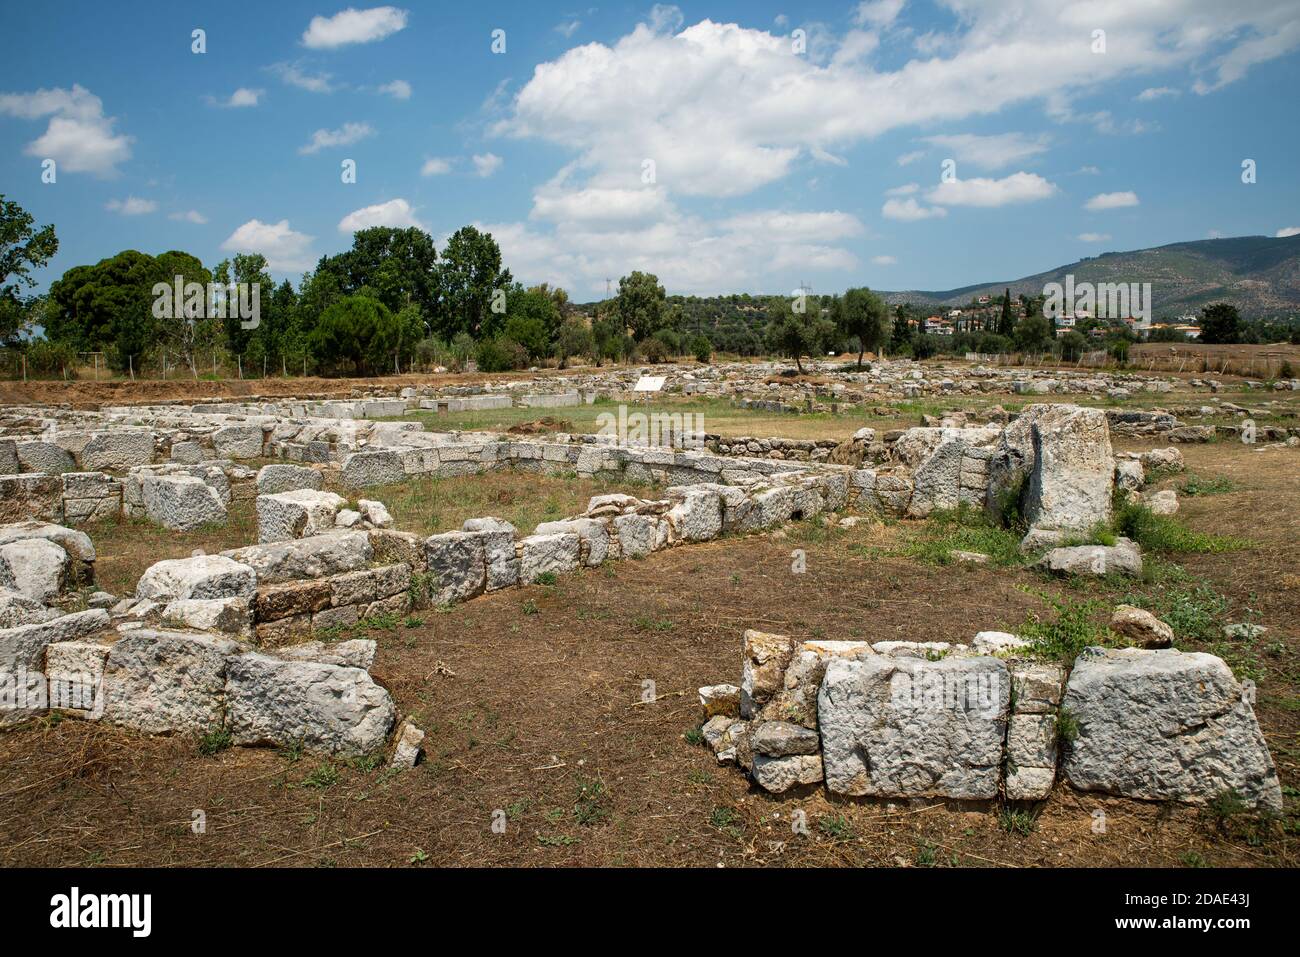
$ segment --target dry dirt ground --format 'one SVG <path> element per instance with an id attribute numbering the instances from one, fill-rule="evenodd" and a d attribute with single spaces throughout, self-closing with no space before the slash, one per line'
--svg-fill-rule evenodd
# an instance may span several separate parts
<path id="1" fill-rule="evenodd" d="M 1185 499 L 1181 516 L 1196 530 L 1250 538 L 1255 546 L 1226 553 L 1171 557 L 1221 598 L 1220 622 L 1251 620 L 1270 628 L 1263 640 L 1218 650 L 1259 681 L 1259 716 L 1287 791 L 1287 817 L 1265 825 L 1191 809 L 1078 793 L 1061 784 L 1047 802 L 1014 816 L 995 806 L 962 807 L 932 802 L 865 802 L 831 799 L 821 790 L 776 798 L 762 793 L 692 740 L 699 721 L 696 687 L 739 678 L 741 632 L 749 626 L 811 638 L 967 640 L 979 629 L 1013 627 L 1051 611 L 1034 592 L 1113 603 L 1129 585 L 1050 583 L 1023 569 L 930 565 L 893 555 L 917 523 L 864 524 L 845 531 L 793 525 L 788 533 L 718 541 L 563 577 L 554 585 L 514 589 L 368 632 L 379 644 L 375 674 L 426 732 L 427 759 L 413 770 L 392 774 L 381 763 L 327 761 L 286 751 L 233 748 L 204 755 L 193 737 L 153 738 L 71 720 L 41 719 L 0 735 L 0 863 L 7 865 L 453 865 L 936 866 L 1297 865 L 1295 792 L 1300 783 L 1300 630 L 1294 614 L 1300 603 L 1300 499 L 1294 450 L 1256 452 L 1235 442 L 1185 447 L 1191 475 L 1233 478 L 1233 491 Z M 807 551 L 807 573 L 792 574 L 791 550 Z M 205 832 L 194 833 L 196 811 L 204 814 Z M 642 702 L 647 681 L 654 683 L 655 700 Z M 793 833 L 800 811 L 808 833 Z"/>

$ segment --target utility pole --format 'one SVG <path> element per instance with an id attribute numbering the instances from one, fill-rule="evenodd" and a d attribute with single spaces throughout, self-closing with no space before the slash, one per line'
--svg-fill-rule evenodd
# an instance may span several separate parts
<path id="1" fill-rule="evenodd" d="M 612 279 L 607 277 L 605 281 L 606 281 L 606 299 L 609 299 L 611 296 L 611 287 Z"/>

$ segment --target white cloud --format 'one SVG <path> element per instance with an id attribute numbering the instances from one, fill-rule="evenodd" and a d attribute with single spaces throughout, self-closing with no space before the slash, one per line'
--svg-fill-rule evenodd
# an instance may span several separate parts
<path id="1" fill-rule="evenodd" d="M 926 151 L 922 150 L 907 152 L 899 156 L 896 161 L 899 166 L 906 166 L 922 159 L 926 155 Z"/>
<path id="2" fill-rule="evenodd" d="M 961 179 L 942 182 L 927 193 L 927 199 L 934 204 L 984 207 L 998 207 L 1011 204 L 1036 201 L 1050 197 L 1057 191 L 1054 185 L 1038 175 L 1021 171 L 1000 179 L 983 178 Z"/>
<path id="3" fill-rule="evenodd" d="M 383 203 L 369 206 L 356 210 L 343 217 L 338 226 L 339 232 L 350 233 L 362 229 L 378 226 L 401 228 L 411 227 L 426 228 L 415 216 L 413 209 L 405 199 L 397 198 Z"/>
<path id="4" fill-rule="evenodd" d="M 959 134 L 926 137 L 925 141 L 945 150 L 959 162 L 968 163 L 984 170 L 997 170 L 1020 162 L 1046 152 L 1048 145 L 1046 136 L 1030 137 L 1024 134 L 1012 132 L 994 135 Z"/>
<path id="5" fill-rule="evenodd" d="M 555 27 L 555 31 L 559 33 L 567 39 L 572 37 L 576 31 L 580 28 L 581 22 L 576 19 L 562 22 Z"/>
<path id="6" fill-rule="evenodd" d="M 124 200 L 111 199 L 106 203 L 105 208 L 110 211 L 117 212 L 125 216 L 133 216 L 149 214 L 156 212 L 158 208 L 157 202 L 133 196 L 129 196 Z"/>
<path id="7" fill-rule="evenodd" d="M 1165 86 L 1159 87 L 1151 87 L 1145 89 L 1135 97 L 1136 100 L 1146 102 L 1157 100 L 1163 97 L 1178 96 L 1180 92 L 1176 89 Z"/>
<path id="8" fill-rule="evenodd" d="M 1084 204 L 1084 208 L 1090 211 L 1098 211 L 1121 208 L 1131 207 L 1139 205 L 1138 195 L 1132 191 L 1120 191 L 1122 192 L 1103 193 L 1092 197 Z"/>
<path id="9" fill-rule="evenodd" d="M 206 216 L 196 210 L 191 210 L 185 211 L 180 211 L 169 214 L 169 219 L 201 225 L 209 222 Z"/>
<path id="10" fill-rule="evenodd" d="M 881 212 L 885 218 L 908 222 L 921 220 L 929 218 L 940 218 L 947 215 L 947 211 L 940 207 L 924 207 L 911 197 L 904 200 L 896 199 L 889 199 L 883 204 Z"/>
<path id="11" fill-rule="evenodd" d="M 308 73 L 300 65 L 280 63 L 267 68 L 272 72 L 279 76 L 284 83 L 309 92 L 320 93 L 333 93 L 337 88 L 332 81 L 332 74 L 326 72 Z"/>
<path id="12" fill-rule="evenodd" d="M 314 16 L 302 37 L 303 46 L 316 49 L 332 49 L 348 45 L 375 42 L 406 28 L 408 12 L 390 5 L 362 10 L 348 8 L 331 17 Z"/>
<path id="13" fill-rule="evenodd" d="M 674 5 L 666 4 L 655 4 L 651 9 L 648 16 L 648 24 L 653 33 L 674 33 L 679 30 L 684 22 L 684 15 L 680 8 Z"/>
<path id="14" fill-rule="evenodd" d="M 483 154 L 477 154 L 472 157 L 472 161 L 477 175 L 484 178 L 489 177 L 499 169 L 503 162 L 502 158 L 490 152 Z"/>
<path id="15" fill-rule="evenodd" d="M 920 189 L 919 183 L 908 183 L 892 188 L 886 190 L 885 195 L 890 196 L 904 196 L 916 194 Z"/>
<path id="16" fill-rule="evenodd" d="M 565 189 L 554 181 L 535 192 L 532 218 L 563 222 L 587 224 L 642 222 L 663 212 L 666 200 L 665 191 L 649 187 L 634 189 L 590 188 L 575 190 Z"/>
<path id="17" fill-rule="evenodd" d="M 443 158 L 434 157 L 432 158 L 427 158 L 421 168 L 420 175 L 425 177 L 446 174 L 450 172 L 452 167 L 450 160 Z"/>
<path id="18" fill-rule="evenodd" d="M 1275 235 L 1275 238 L 1286 238 L 1298 235 L 1300 235 L 1300 227 L 1291 226 L 1279 229 Z"/>
<path id="19" fill-rule="evenodd" d="M 46 132 L 25 147 L 24 153 L 29 156 L 55 159 L 59 172 L 87 172 L 103 177 L 117 175 L 118 165 L 131 157 L 132 137 L 112 132 L 117 119 L 104 116 L 102 99 L 76 83 L 69 91 L 62 88 L 40 89 L 31 93 L 0 93 L 0 113 L 30 120 L 50 117 Z"/>
<path id="20" fill-rule="evenodd" d="M 1076 170 L 1074 174 L 1081 175 L 1100 175 L 1100 169 L 1094 165 L 1085 165 Z"/>
<path id="21" fill-rule="evenodd" d="M 245 108 L 258 106 L 261 98 L 265 94 L 265 90 L 242 87 L 237 89 L 226 100 L 218 100 L 209 96 L 208 101 L 211 105 L 227 108 Z"/>
<path id="22" fill-rule="evenodd" d="M 266 257 L 269 267 L 278 272 L 300 272 L 311 268 L 316 258 L 310 247 L 314 237 L 291 230 L 288 220 L 282 220 L 277 223 L 265 223 L 257 219 L 252 219 L 237 228 L 221 245 L 221 249 L 230 252 L 259 253 Z"/>
<path id="23" fill-rule="evenodd" d="M 872 258 L 871 262 L 876 265 L 883 266 L 889 266 L 896 265 L 897 261 L 896 257 L 888 255 L 879 255 Z"/>
<path id="24" fill-rule="evenodd" d="M 1110 234 L 1091 232 L 1086 232 L 1078 235 L 1078 239 L 1083 242 L 1090 243 L 1094 243 L 1107 241 L 1112 238 Z"/>
<path id="25" fill-rule="evenodd" d="M 905 0 L 864 0 L 858 4 L 854 16 L 854 22 L 860 26 L 871 26 L 879 28 L 892 24 L 902 10 Z"/>
<path id="26" fill-rule="evenodd" d="M 309 143 L 299 148 L 299 153 L 305 155 L 314 154 L 325 148 L 349 145 L 374 135 L 374 130 L 368 124 L 350 122 L 335 130 L 319 129 L 314 132 Z"/>
<path id="27" fill-rule="evenodd" d="M 410 98 L 412 94 L 412 88 L 409 82 L 399 79 L 378 87 L 378 92 L 384 94 L 390 95 L 396 99 L 401 100 L 406 100 Z"/>

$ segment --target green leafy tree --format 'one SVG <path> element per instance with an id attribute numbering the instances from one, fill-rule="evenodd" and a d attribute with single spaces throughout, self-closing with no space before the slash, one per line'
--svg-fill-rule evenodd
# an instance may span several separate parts
<path id="1" fill-rule="evenodd" d="M 846 339 L 856 339 L 858 344 L 858 365 L 861 366 L 866 351 L 878 352 L 887 335 L 888 307 L 882 298 L 866 287 L 848 289 L 838 303 L 836 319 L 839 330 Z"/>
<path id="2" fill-rule="evenodd" d="M 562 323 L 556 338 L 555 353 L 563 368 L 569 359 L 578 356 L 597 357 L 596 338 L 580 317 L 572 316 Z"/>
<path id="3" fill-rule="evenodd" d="M 1023 352 L 1036 352 L 1046 350 L 1052 342 L 1052 325 L 1046 317 L 1038 314 L 1031 314 L 1024 317 L 1016 324 L 1013 336 L 1013 340 L 1017 349 Z"/>
<path id="4" fill-rule="evenodd" d="M 777 354 L 794 359 L 798 372 L 803 373 L 801 361 L 803 355 L 817 356 L 825 351 L 827 342 L 831 341 L 838 332 L 835 323 L 807 310 L 797 311 L 797 301 L 783 297 L 775 297 L 768 302 L 768 314 L 772 319 L 767 329 L 765 338 L 770 349 Z"/>
<path id="5" fill-rule="evenodd" d="M 665 325 L 665 290 L 654 274 L 633 271 L 630 275 L 620 278 L 618 295 L 615 301 L 615 309 L 622 323 L 637 341 L 645 340 Z"/>
<path id="6" fill-rule="evenodd" d="M 439 269 L 442 297 L 442 305 L 435 323 L 435 332 L 447 339 L 463 332 L 478 337 L 490 334 L 494 314 L 491 310 L 494 295 L 498 290 L 505 293 L 512 281 L 509 270 L 503 268 L 500 248 L 490 234 L 481 232 L 472 226 L 464 226 L 449 238 Z"/>
<path id="7" fill-rule="evenodd" d="M 416 305 L 425 321 L 432 323 L 436 315 L 440 296 L 440 281 L 436 250 L 431 236 L 419 228 L 372 227 L 355 232 L 351 249 L 322 261 L 318 269 L 334 273 L 344 294 L 352 294 L 369 287 L 392 312 L 397 313 L 409 305 Z"/>
<path id="8" fill-rule="evenodd" d="M 272 296 L 274 286 L 268 271 L 268 262 L 262 254 L 240 254 L 235 255 L 231 260 L 223 260 L 213 270 L 213 280 L 224 287 L 232 283 L 253 287 L 255 283 L 259 288 L 259 303 Z M 246 320 L 242 319 L 230 301 L 239 296 L 238 292 L 233 291 L 229 294 L 224 322 L 226 345 L 232 355 L 244 356 L 255 339 L 257 328 L 249 327 Z M 265 344 L 259 340 L 255 358 L 259 360 L 265 356 Z"/>
<path id="9" fill-rule="evenodd" d="M 1014 335 L 1015 325 L 1011 310 L 1011 295 L 1007 287 L 1002 298 L 1000 315 L 995 328 L 997 334 L 1010 339 Z"/>
<path id="10" fill-rule="evenodd" d="M 698 333 L 690 339 L 689 346 L 690 351 L 697 361 L 706 364 L 711 363 L 713 350 L 712 344 L 708 337 Z"/>
<path id="11" fill-rule="evenodd" d="M 118 370 L 138 369 L 145 357 L 154 351 L 159 341 L 159 322 L 153 315 L 155 283 L 174 281 L 160 269 L 155 257 L 133 250 L 125 250 L 92 266 L 78 266 L 69 270 L 50 286 L 47 334 L 53 340 L 68 342 L 80 350 L 105 352 L 111 365 Z"/>
<path id="12" fill-rule="evenodd" d="M 53 225 L 48 225 L 36 230 L 33 225 L 35 219 L 17 203 L 6 199 L 0 193 L 0 344 L 11 343 L 29 322 L 32 314 L 32 301 L 22 293 L 36 283 L 30 271 L 45 267 L 58 250 L 58 242 Z"/>
<path id="13" fill-rule="evenodd" d="M 1208 305 L 1201 310 L 1199 322 L 1200 341 L 1211 344 L 1227 344 L 1240 342 L 1242 335 L 1242 322 L 1237 308 L 1232 304 L 1220 302 Z"/>
<path id="14" fill-rule="evenodd" d="M 1070 330 L 1059 338 L 1062 360 L 1069 362 L 1078 362 L 1087 346 L 1087 338 L 1075 330 Z"/>
<path id="15" fill-rule="evenodd" d="M 394 316 L 377 297 L 361 294 L 341 298 L 326 309 L 310 334 L 308 346 L 316 357 L 327 363 L 351 363 L 356 374 L 360 376 L 365 375 L 370 364 L 385 355 L 394 338 Z"/>

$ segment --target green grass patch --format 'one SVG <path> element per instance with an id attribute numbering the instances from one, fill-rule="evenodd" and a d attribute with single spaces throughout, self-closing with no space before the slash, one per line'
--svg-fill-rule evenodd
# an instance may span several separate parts
<path id="1" fill-rule="evenodd" d="M 1170 517 L 1156 515 L 1146 505 L 1138 503 L 1125 503 L 1117 509 L 1115 520 L 1115 532 L 1136 542 L 1146 551 L 1168 553 L 1221 553 L 1253 547 L 1253 543 L 1243 538 L 1215 535 L 1192 530 Z"/>
<path id="2" fill-rule="evenodd" d="M 1192 474 L 1178 489 L 1179 493 L 1184 496 L 1207 496 L 1230 493 L 1239 490 L 1238 484 L 1226 476 L 1216 476 L 1207 478 Z"/>
<path id="3" fill-rule="evenodd" d="M 1109 629 L 1095 624 L 1093 618 L 1103 606 L 1099 600 L 1056 599 L 1046 593 L 1029 591 L 1053 607 L 1056 613 L 1055 621 L 1046 622 L 1031 616 L 1018 630 L 1018 634 L 1031 643 L 1032 650 L 1037 656 L 1070 664 L 1086 647 L 1112 645 L 1115 639 Z"/>
<path id="4" fill-rule="evenodd" d="M 1017 566 L 1023 564 L 1024 559 L 1019 550 L 1020 536 L 1013 530 L 996 526 L 982 512 L 963 505 L 960 509 L 937 511 L 932 513 L 920 533 L 904 545 L 897 554 L 930 564 L 947 565 L 955 561 L 952 555 L 953 551 L 969 551 L 990 555 L 991 563 L 1000 566 Z"/>

